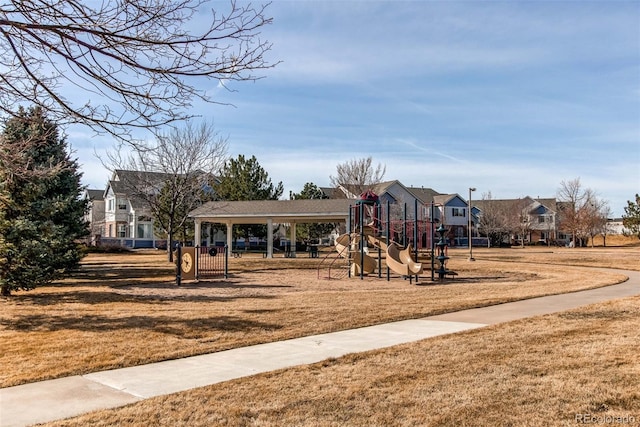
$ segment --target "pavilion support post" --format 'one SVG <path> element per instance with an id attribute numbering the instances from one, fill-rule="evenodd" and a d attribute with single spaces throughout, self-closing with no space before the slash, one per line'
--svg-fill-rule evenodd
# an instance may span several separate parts
<path id="1" fill-rule="evenodd" d="M 233 251 L 233 223 L 231 222 L 227 222 L 226 225 L 227 226 L 226 235 L 227 246 L 229 251 Z"/>
<path id="2" fill-rule="evenodd" d="M 295 222 L 291 222 L 290 231 L 290 240 L 291 248 L 290 257 L 295 258 L 296 256 L 296 224 Z"/>
<path id="3" fill-rule="evenodd" d="M 273 222 L 272 218 L 268 218 L 267 221 L 267 248 L 266 257 L 269 258 L 273 258 Z"/>
<path id="4" fill-rule="evenodd" d="M 194 224 L 194 240 L 195 252 L 194 267 L 195 277 L 197 281 L 199 277 L 199 255 L 200 251 L 199 248 L 201 244 L 201 219 L 195 219 Z"/>
<path id="5" fill-rule="evenodd" d="M 199 247 L 201 244 L 202 239 L 201 234 L 201 230 L 202 220 L 200 219 L 195 219 L 194 224 L 195 222 L 194 233 L 194 246 Z"/>

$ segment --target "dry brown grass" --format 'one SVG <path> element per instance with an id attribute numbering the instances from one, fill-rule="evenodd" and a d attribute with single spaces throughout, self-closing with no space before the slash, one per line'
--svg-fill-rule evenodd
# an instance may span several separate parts
<path id="1" fill-rule="evenodd" d="M 640 425 L 640 364 L 637 353 L 640 340 L 640 296 L 600 304 L 556 314 L 522 320 L 371 352 L 356 354 L 315 364 L 263 374 L 148 400 L 122 408 L 97 412 L 46 426 L 105 426 L 118 425 L 141 426 L 281 426 L 285 425 L 334 426 L 490 426 L 566 426 L 578 424 L 576 418 L 590 416 L 591 424 Z"/>
<path id="2" fill-rule="evenodd" d="M 567 262 L 638 269 L 639 249 L 540 251 L 526 248 L 522 250 L 475 250 L 476 263 L 465 261 L 465 251 L 451 251 L 450 267 L 460 273 L 456 280 L 441 283 L 421 282 L 424 286 L 413 286 L 396 276 L 390 281 L 374 277 L 326 281 L 317 278 L 317 259 L 232 259 L 231 279 L 175 287 L 172 280 L 173 266 L 165 261 L 163 255 L 152 252 L 122 255 L 92 255 L 85 260 L 82 270 L 72 279 L 3 300 L 3 309 L 0 315 L 0 338 L 3 344 L 0 362 L 6 367 L 0 375 L 0 386 L 4 387 L 38 380 L 157 361 L 289 338 L 441 313 L 526 298 L 601 286 L 622 280 L 623 276 L 592 270 L 553 264 Z"/>
<path id="3" fill-rule="evenodd" d="M 527 263 L 557 265 L 614 268 L 628 270 L 640 271 L 640 245 L 633 246 L 582 248 L 549 248 L 542 246 L 537 246 L 521 248 L 517 247 L 510 249 L 489 249 L 481 248 L 472 250 L 474 257 L 481 260 L 492 260 L 506 262 Z M 461 255 L 461 250 L 455 250 L 454 258 Z M 463 254 L 467 256 L 468 252 Z"/>
<path id="4" fill-rule="evenodd" d="M 593 242 L 594 246 L 608 247 L 625 246 L 636 246 L 640 245 L 640 239 L 635 235 L 626 236 L 622 235 L 609 235 L 605 238 L 600 235 L 594 237 Z M 589 241 L 588 245 L 591 246 L 591 241 Z"/>

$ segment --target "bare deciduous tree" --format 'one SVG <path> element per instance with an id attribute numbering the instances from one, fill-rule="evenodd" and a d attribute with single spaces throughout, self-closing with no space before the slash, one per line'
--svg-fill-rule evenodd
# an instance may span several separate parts
<path id="1" fill-rule="evenodd" d="M 594 237 L 599 234 L 603 236 L 603 246 L 606 246 L 606 236 L 610 233 L 610 229 L 609 218 L 611 217 L 612 213 L 611 209 L 607 201 L 598 198 L 597 204 L 597 208 L 593 219 L 591 225 L 591 246 L 594 247 Z"/>
<path id="2" fill-rule="evenodd" d="M 159 135 L 154 142 L 139 146 L 128 156 L 122 156 L 122 149 L 109 155 L 111 169 L 124 171 L 129 178 L 123 183 L 131 196 L 143 201 L 148 206 L 156 228 L 166 234 L 169 242 L 173 240 L 175 234 L 186 226 L 189 212 L 212 198 L 214 181 L 227 159 L 228 144 L 226 139 L 220 137 L 213 124 L 205 122 L 198 126 L 194 125 L 188 120 L 183 128 L 175 128 L 163 135 Z"/>
<path id="3" fill-rule="evenodd" d="M 387 167 L 379 163 L 374 169 L 372 157 L 370 156 L 366 158 L 354 159 L 337 165 L 336 170 L 336 176 L 330 176 L 331 184 L 336 188 L 342 188 L 354 196 L 358 196 L 375 185 L 382 182 Z"/>
<path id="4" fill-rule="evenodd" d="M 487 235 L 487 244 L 489 248 L 492 244 L 495 246 L 500 246 L 504 240 L 505 236 L 508 236 L 511 231 L 508 226 L 507 204 L 503 201 L 494 199 L 490 191 L 482 195 L 481 203 L 475 202 L 481 205 L 481 209 L 479 217 L 478 227 L 483 233 Z"/>
<path id="5" fill-rule="evenodd" d="M 132 0 L 126 1 L 80 2 L 73 0 L 8 0 L 0 6 L 0 111 L 12 116 L 19 105 L 29 104 L 43 108 L 51 119 L 59 125 L 72 122 L 88 125 L 95 131 L 127 139 L 131 128 L 152 129 L 191 117 L 186 111 L 195 99 L 214 102 L 208 89 L 213 81 L 216 86 L 230 80 L 255 80 L 262 77 L 254 74 L 274 66 L 266 61 L 265 54 L 272 46 L 260 38 L 260 30 L 272 20 L 265 16 L 266 6 L 238 5 L 232 0 L 226 12 L 211 10 L 208 17 L 199 16 L 204 10 L 205 0 Z M 68 92 L 74 87 L 87 96 L 80 100 L 71 99 Z M 206 23 L 197 33 L 189 29 L 199 27 L 193 21 L 197 18 Z"/>
<path id="6" fill-rule="evenodd" d="M 598 196 L 592 189 L 585 189 L 585 202 L 580 208 L 578 216 L 580 220 L 579 233 L 580 237 L 589 238 L 592 248 L 594 244 L 593 238 L 599 234 L 606 233 L 607 219 L 610 210 L 606 201 L 598 197 Z"/>
<path id="7" fill-rule="evenodd" d="M 530 213 L 528 210 L 530 204 L 527 198 L 520 198 L 513 201 L 509 207 L 507 214 L 507 221 L 509 228 L 514 235 L 518 236 L 521 246 L 524 247 L 525 241 L 530 230 L 531 226 L 531 218 Z"/>
<path id="8" fill-rule="evenodd" d="M 567 181 L 561 181 L 559 189 L 557 191 L 557 196 L 562 204 L 560 210 L 560 222 L 565 230 L 569 231 L 572 237 L 572 241 L 575 246 L 576 239 L 580 229 L 580 217 L 579 213 L 584 203 L 585 195 L 579 178 Z"/>
<path id="9" fill-rule="evenodd" d="M 557 195 L 560 202 L 559 208 L 560 222 L 563 228 L 571 233 L 573 244 L 577 246 L 582 239 L 599 233 L 603 223 L 603 216 L 606 226 L 606 221 L 607 203 L 599 199 L 596 193 L 590 188 L 583 188 L 579 177 L 575 179 L 561 182 Z"/>

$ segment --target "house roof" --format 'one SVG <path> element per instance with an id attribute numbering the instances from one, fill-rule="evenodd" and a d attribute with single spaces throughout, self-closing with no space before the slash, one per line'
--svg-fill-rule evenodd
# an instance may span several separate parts
<path id="1" fill-rule="evenodd" d="M 462 201 L 462 198 L 457 194 L 437 194 L 439 195 L 434 195 L 433 200 L 433 201 L 436 205 L 440 205 L 445 206 L 452 200 L 455 198 L 460 198 Z"/>
<path id="2" fill-rule="evenodd" d="M 392 181 L 387 181 L 378 183 L 370 187 L 372 191 L 378 195 L 381 195 L 386 192 L 394 185 L 399 184 L 399 185 L 405 187 L 397 180 L 390 180 Z"/>
<path id="3" fill-rule="evenodd" d="M 428 204 L 434 201 L 434 197 L 442 195 L 431 188 L 427 188 L 421 187 L 422 188 L 412 187 L 406 187 L 409 192 L 414 195 L 414 197 L 424 204 Z"/>
<path id="4" fill-rule="evenodd" d="M 487 206 L 491 206 L 495 208 L 498 208 L 507 210 L 513 208 L 518 200 L 522 199 L 480 199 L 478 200 L 473 200 L 472 205 L 482 211 L 487 209 Z"/>
<path id="5" fill-rule="evenodd" d="M 319 187 L 320 189 L 328 198 L 333 199 L 344 199 L 347 197 L 346 196 L 343 191 L 342 192 L 339 188 L 329 187 Z"/>
<path id="6" fill-rule="evenodd" d="M 333 192 L 337 194 L 337 189 L 338 190 L 347 195 L 342 197 L 358 198 L 362 193 L 368 189 L 372 191 L 377 195 L 381 195 L 388 191 L 389 188 L 396 184 L 398 184 L 404 187 L 398 180 L 391 180 L 365 186 L 365 190 L 361 191 L 362 186 L 354 184 L 342 184 Z"/>
<path id="7" fill-rule="evenodd" d="M 113 176 L 112 180 L 115 181 L 135 183 L 135 184 L 142 183 L 146 184 L 149 183 L 153 183 L 158 184 L 163 182 L 169 177 L 173 175 L 171 174 L 160 172 L 134 171 L 132 170 L 115 170 Z"/>
<path id="8" fill-rule="evenodd" d="M 138 194 L 132 194 L 132 188 L 128 186 L 124 181 L 109 181 L 108 185 L 104 193 L 106 196 L 110 188 L 116 196 L 119 196 L 128 199 L 133 209 L 137 211 L 142 211 L 149 208 L 148 202 Z"/>
<path id="9" fill-rule="evenodd" d="M 99 201 L 104 199 L 104 190 L 94 189 L 86 189 L 85 191 L 85 195 L 89 200 L 94 201 Z"/>
<path id="10" fill-rule="evenodd" d="M 538 202 L 547 208 L 553 211 L 557 211 L 557 200 L 554 198 L 546 198 L 542 199 L 538 198 L 537 199 L 533 199 Z"/>
<path id="11" fill-rule="evenodd" d="M 309 222 L 342 222 L 349 216 L 349 207 L 357 202 L 353 199 L 299 199 L 297 200 L 269 200 L 247 201 L 211 201 L 190 212 L 189 217 L 207 222 L 228 222 L 249 224 L 250 223 L 266 223 L 267 219 L 271 219 L 277 222 L 285 223 L 296 222 L 300 223 Z"/>
<path id="12" fill-rule="evenodd" d="M 122 181 L 118 181 L 110 180 L 107 187 L 107 192 L 110 187 L 113 192 L 113 193 L 123 195 L 123 194 L 127 194 L 131 191 L 126 182 Z"/>
<path id="13" fill-rule="evenodd" d="M 473 200 L 472 205 L 483 211 L 490 203 L 494 208 L 511 209 L 516 209 L 519 205 L 523 208 L 531 208 L 532 211 L 540 205 L 544 206 L 548 210 L 555 212 L 557 209 L 558 202 L 554 198 L 544 199 L 534 199 L 528 196 L 518 199 L 499 199 Z"/>

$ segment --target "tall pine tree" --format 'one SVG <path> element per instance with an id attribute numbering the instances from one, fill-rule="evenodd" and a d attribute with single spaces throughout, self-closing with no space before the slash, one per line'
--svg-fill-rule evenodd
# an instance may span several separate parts
<path id="1" fill-rule="evenodd" d="M 319 239 L 328 235 L 338 226 L 334 223 L 299 223 L 297 226 L 297 235 L 304 240 L 308 240 Z M 300 193 L 293 194 L 293 198 L 297 200 L 302 199 L 327 199 L 328 197 L 321 189 L 311 182 L 307 182 Z"/>
<path id="2" fill-rule="evenodd" d="M 218 184 L 214 187 L 217 198 L 221 200 L 233 201 L 254 200 L 277 200 L 282 194 L 284 190 L 282 182 L 274 186 L 266 171 L 259 164 L 257 159 L 254 155 L 250 159 L 246 159 L 244 155 L 239 155 L 237 159 L 229 159 L 223 167 Z"/>
<path id="3" fill-rule="evenodd" d="M 622 216 L 623 222 L 624 227 L 628 229 L 631 233 L 635 234 L 640 240 L 640 195 L 636 193 L 635 198 L 635 204 L 632 200 L 627 201 L 628 205 L 624 207 L 625 215 Z"/>
<path id="4" fill-rule="evenodd" d="M 219 200 L 235 201 L 258 200 L 277 200 L 282 194 L 284 190 L 282 182 L 274 186 L 266 171 L 260 165 L 256 157 L 252 156 L 250 159 L 246 159 L 244 155 L 239 155 L 237 159 L 229 159 L 225 164 L 223 168 L 218 182 L 214 187 L 215 197 Z M 234 237 L 267 236 L 266 226 L 262 225 L 249 225 L 246 224 L 234 226 Z"/>
<path id="5" fill-rule="evenodd" d="M 83 219 L 87 201 L 80 199 L 81 185 L 77 162 L 71 159 L 66 142 L 59 134 L 57 126 L 47 118 L 41 109 L 33 108 L 26 110 L 21 108 L 15 116 L 6 121 L 0 140 L 0 292 L 4 295 L 10 295 L 13 290 L 29 290 L 62 277 L 79 265 L 82 253 L 75 240 L 87 236 L 87 225 Z"/>

